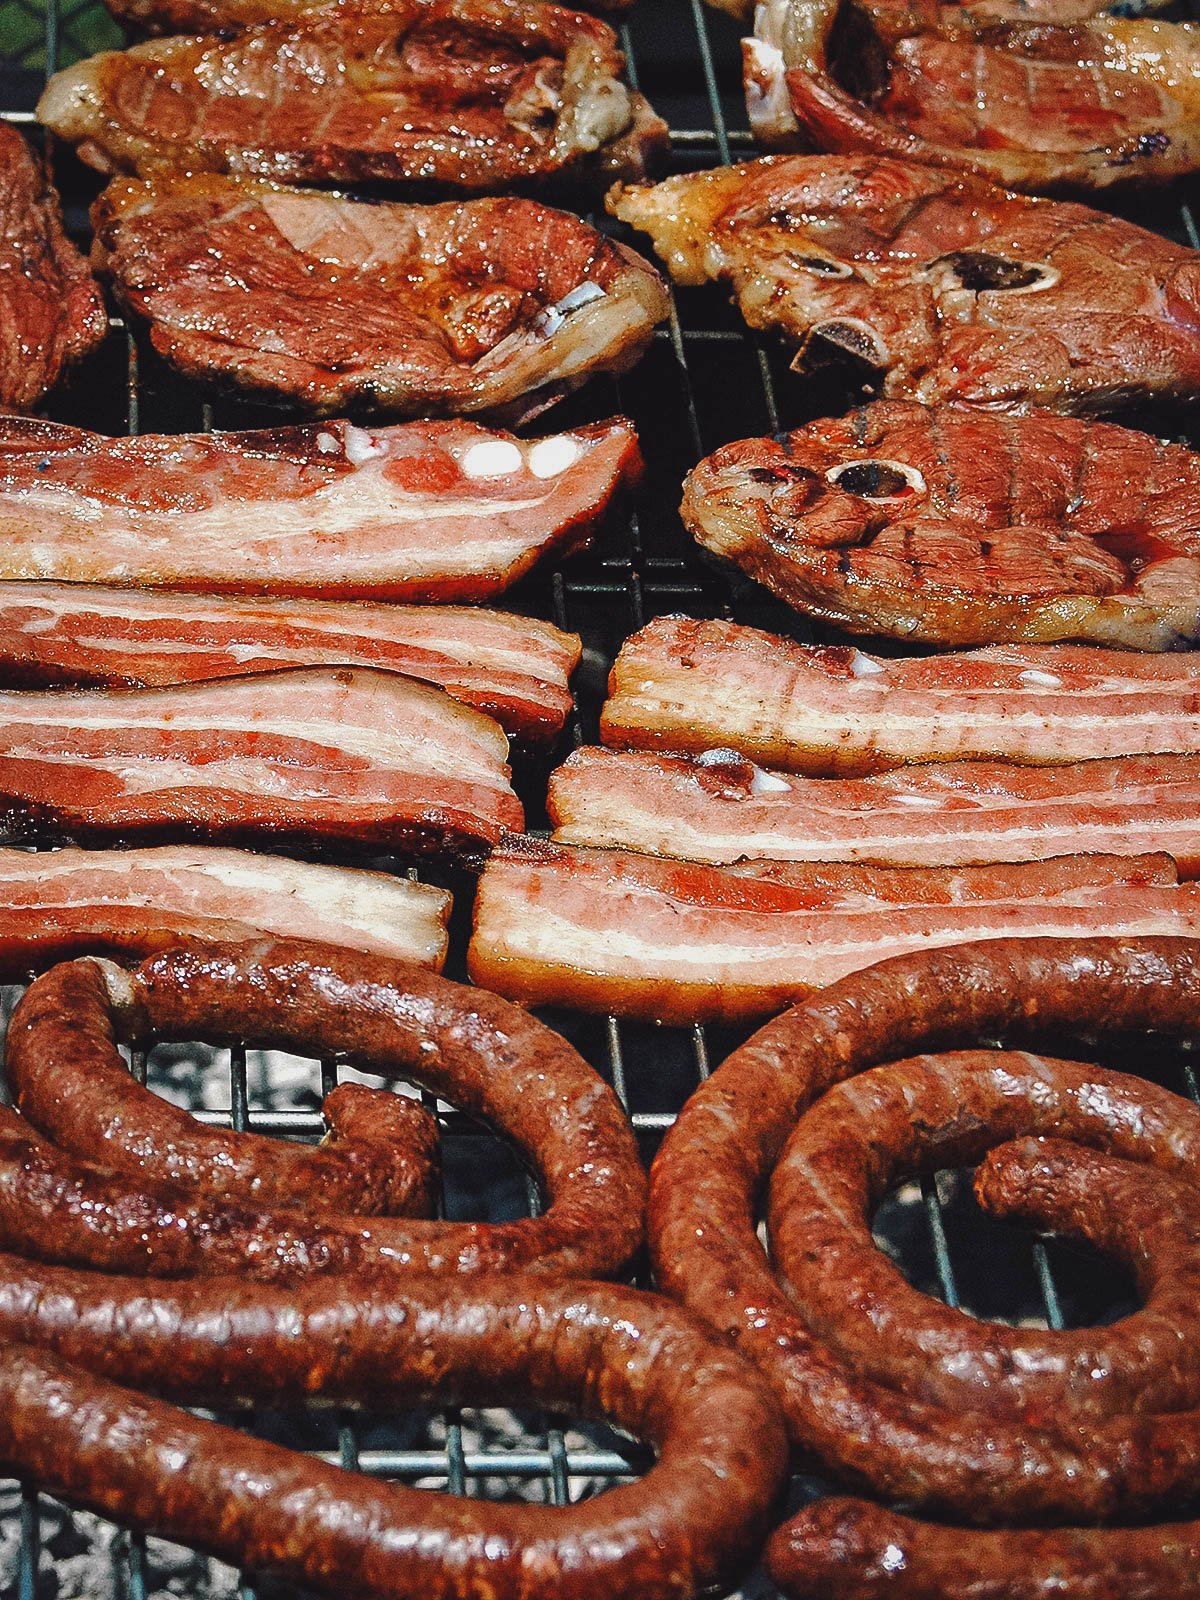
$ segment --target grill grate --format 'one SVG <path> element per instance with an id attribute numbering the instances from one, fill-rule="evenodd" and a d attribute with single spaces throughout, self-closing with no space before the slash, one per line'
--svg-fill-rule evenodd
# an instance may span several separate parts
<path id="1" fill-rule="evenodd" d="M 788 427 L 841 409 L 849 397 L 826 379 L 803 383 L 788 374 L 782 352 L 747 331 L 721 294 L 709 287 L 680 294 L 641 367 L 621 381 L 599 381 L 556 413 L 563 426 L 626 410 L 639 426 L 649 469 L 632 514 L 592 552 L 524 585 L 513 602 L 582 634 L 585 644 L 573 718 L 554 758 L 524 758 L 516 773 L 532 826 L 541 822 L 546 776 L 572 743 L 594 742 L 607 671 L 622 640 L 652 615 L 672 610 L 727 617 L 806 639 L 806 624 L 753 586 L 721 579 L 701 563 L 676 514 L 680 481 L 697 458 L 731 438 Z M 546 1419 L 450 1413 L 426 1417 L 237 1417 L 239 1422 L 358 1470 L 472 1494 L 535 1496 L 557 1504 L 638 1472 L 645 1458 L 604 1429 L 565 1431 Z M 876 1221 L 879 1236 L 921 1287 L 981 1314 L 1059 1326 L 1107 1319 L 1122 1309 L 1112 1274 L 1075 1250 L 1023 1240 L 980 1217 L 961 1174 L 943 1173 L 888 1197 Z M 272 1584 L 211 1577 L 155 1541 L 106 1532 L 96 1519 L 65 1520 L 61 1510 L 28 1487 L 0 1503 L 0 1592 L 24 1600 L 105 1592 L 131 1600 L 161 1593 L 263 1600 L 295 1592 Z M 632 78 L 671 123 L 674 167 L 688 171 L 753 154 L 740 93 L 737 25 L 695 1 L 641 0 L 621 32 Z M 337 1062 L 285 1063 L 239 1047 L 220 1053 L 171 1048 L 130 1062 L 153 1086 L 187 1100 L 206 1121 L 280 1135 L 319 1136 L 319 1100 L 338 1078 Z M 741 1038 L 727 1029 L 673 1030 L 557 1013 L 549 1017 L 615 1087 L 649 1156 L 690 1092 Z M 208 403 L 136 344 L 118 316 L 107 345 L 76 389 L 53 401 L 52 416 L 111 432 L 254 426 L 279 415 L 235 399 Z M 0 0 L 0 115 L 28 123 L 46 71 L 118 39 L 97 0 Z M 495 1139 L 442 1107 L 444 1207 L 500 1217 L 537 1204 L 537 1193 Z M 53 153 L 70 225 L 82 236 L 97 180 L 62 149 Z M 1139 206 L 1138 221 L 1200 246 L 1192 211 L 1175 197 Z M 1186 1051 L 1170 1059 L 1156 1046 L 1151 1074 L 1197 1098 L 1195 1073 Z M 461 977 L 470 886 L 459 881 L 449 973 Z M 773 1591 L 756 1575 L 741 1593 L 762 1600 Z M 814 1479 L 796 1479 L 794 1502 L 814 1492 Z"/>

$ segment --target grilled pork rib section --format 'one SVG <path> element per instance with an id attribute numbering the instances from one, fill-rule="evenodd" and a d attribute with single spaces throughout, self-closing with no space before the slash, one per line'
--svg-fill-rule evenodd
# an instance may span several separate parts
<path id="1" fill-rule="evenodd" d="M 522 823 L 522 809 L 510 786 L 506 739 L 496 723 L 442 692 L 394 673 L 360 669 L 302 669 L 166 689 L 0 692 L 0 814 L 10 831 L 64 834 L 81 842 L 134 836 L 242 841 L 337 841 L 378 849 L 429 849 L 443 845 L 472 854 Z"/>
<path id="2" fill-rule="evenodd" d="M 150 593 L 95 584 L 0 583 L 0 683 L 28 688 L 50 685 L 154 687 L 305 666 L 357 666 L 389 669 L 443 688 L 456 699 L 494 717 L 509 735 L 539 743 L 560 732 L 571 707 L 569 677 L 580 659 L 580 640 L 546 622 L 474 607 L 402 606 L 268 599 L 237 599 L 164 592 Z"/>
<path id="3" fill-rule="evenodd" d="M 392 874 L 314 864 L 236 850 L 177 846 L 126 850 L 0 850 L 0 968 L 15 980 L 33 965 L 74 958 L 85 953 L 146 955 L 150 950 L 197 942 L 241 942 L 263 935 L 305 939 L 413 962 L 440 972 L 446 953 L 450 896 L 446 891 Z"/>
<path id="4" fill-rule="evenodd" d="M 1200 254 L 1124 221 L 1074 204 L 1013 195 L 975 178 L 870 155 L 769 157 L 741 166 L 669 178 L 656 186 L 614 189 L 608 207 L 650 237 L 679 283 L 726 282 L 751 326 L 775 329 L 798 346 L 801 367 L 835 359 L 856 364 L 885 396 L 934 403 L 953 399 L 1005 410 L 1037 405 L 1064 412 L 1096 412 L 1152 396 L 1187 396 L 1200 390 Z"/>
<path id="5" fill-rule="evenodd" d="M 950 866 L 1043 860 L 1078 852 L 1116 855 L 1170 854 L 1187 877 L 1200 873 L 1200 756 L 1128 757 L 1037 768 L 997 762 L 959 762 L 910 767 L 865 778 L 813 779 L 763 768 L 732 750 L 710 750 L 695 758 L 582 748 L 551 777 L 548 805 L 556 843 L 615 847 L 720 864 L 754 859 L 827 862 L 870 862 L 899 867 Z"/>
<path id="6" fill-rule="evenodd" d="M 356 202 L 317 192 L 285 189 L 261 180 L 202 175 L 111 183 L 93 210 L 98 252 L 130 312 L 149 322 L 154 348 L 186 376 L 293 402 L 321 415 L 354 406 L 400 415 L 487 412 L 524 422 L 598 372 L 622 372 L 635 363 L 669 306 L 665 286 L 644 260 L 573 216 L 524 199 L 497 198 L 424 206 Z"/>
<path id="7" fill-rule="evenodd" d="M 459 420 L 368 429 L 337 421 L 262 431 L 111 438 L 41 421 L 0 418 L 0 579 L 106 582 L 212 591 L 420 601 L 489 599 L 513 583 L 550 551 L 561 557 L 586 544 L 615 494 L 639 469 L 633 428 L 621 420 L 527 441 Z"/>
<path id="8" fill-rule="evenodd" d="M 100 170 L 151 174 L 174 171 L 248 173 L 288 183 L 378 180 L 432 181 L 484 192 L 563 174 L 639 177 L 666 136 L 665 125 L 619 80 L 623 62 L 612 28 L 594 18 L 532 0 L 341 0 L 302 17 L 265 23 L 232 37 L 174 38 L 102 54 L 62 70 L 51 79 L 39 105 L 39 118 Z"/>
<path id="9" fill-rule="evenodd" d="M 469 961 L 474 981 L 525 1004 L 551 1004 L 673 1023 L 744 1020 L 782 1009 L 812 991 L 889 956 L 969 941 L 1006 936 L 1193 934 L 1200 928 L 1200 889 L 1179 883 L 1170 857 L 1117 858 L 1076 856 L 1045 863 L 979 867 L 920 869 L 762 862 L 733 868 L 672 861 L 628 852 L 569 847 L 525 839 L 506 843 L 492 854 L 479 883 Z"/>
<path id="10" fill-rule="evenodd" d="M 684 523 L 706 550 L 739 566 L 799 610 L 853 631 L 946 646 L 1071 639 L 1141 650 L 1175 649 L 1200 640 L 1200 454 L 1115 425 L 1033 413 L 1013 416 L 964 407 L 882 402 L 801 429 L 782 439 L 745 440 L 725 447 L 699 463 L 684 483 Z"/>
<path id="11" fill-rule="evenodd" d="M 867 0 L 764 0 L 755 13 L 754 38 L 744 41 L 745 88 L 750 119 L 760 142 L 773 148 L 819 148 L 839 153 L 871 152 L 959 170 L 1032 192 L 1077 191 L 1166 181 L 1194 170 L 1200 160 L 1200 37 L 1192 25 L 1125 17 L 1066 16 L 1062 22 L 1028 13 L 988 18 L 958 6 L 916 6 Z"/>
<path id="12" fill-rule="evenodd" d="M 762 631 L 718 620 L 662 617 L 627 639 L 614 666 L 601 724 L 602 739 L 611 746 L 697 754 L 714 747 L 732 748 L 769 767 L 819 776 L 869 773 L 905 763 L 997 759 L 1042 766 L 1143 753 L 1200 755 L 1200 657 L 1195 653 L 1146 655 L 1082 646 L 1005 646 L 931 657 L 886 659 L 850 647 L 804 646 Z"/>
<path id="13" fill-rule="evenodd" d="M 59 204 L 40 163 L 15 128 L 0 121 L 0 410 L 30 410 L 56 385 L 63 372 L 98 345 L 108 329 L 102 298 L 86 264 L 63 230 Z"/>

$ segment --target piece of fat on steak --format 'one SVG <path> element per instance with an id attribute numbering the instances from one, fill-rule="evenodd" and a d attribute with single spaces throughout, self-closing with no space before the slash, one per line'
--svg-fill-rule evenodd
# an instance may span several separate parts
<path id="1" fill-rule="evenodd" d="M 614 188 L 608 208 L 650 238 L 679 283 L 726 282 L 751 326 L 774 329 L 800 348 L 794 365 L 804 369 L 836 358 L 856 363 L 877 392 L 931 404 L 951 399 L 1002 410 L 1040 406 L 1063 412 L 1101 412 L 1153 397 L 1186 398 L 1200 390 L 1200 253 L 1129 223 L 1077 204 L 1015 195 L 976 179 L 879 156 L 791 156 L 766 157 L 746 165 L 668 178 L 657 185 Z"/>
<path id="2" fill-rule="evenodd" d="M 728 445 L 699 463 L 685 482 L 682 516 L 705 549 L 735 564 L 801 612 L 855 632 L 942 646 L 1075 640 L 1146 651 L 1194 646 L 1200 638 L 1200 454 L 1108 423 L 1034 414 L 1007 417 L 966 407 L 881 402 L 775 439 L 751 439 Z"/>
<path id="3" fill-rule="evenodd" d="M 527 199 L 490 198 L 426 206 L 352 201 L 316 191 L 283 188 L 260 179 L 188 175 L 144 181 L 114 179 L 93 208 L 98 256 L 131 314 L 148 322 L 153 346 L 185 376 L 292 402 L 319 416 L 346 409 L 428 417 L 481 412 L 512 422 L 526 421 L 598 372 L 622 373 L 637 361 L 669 305 L 665 285 L 647 262 L 574 216 Z"/>
<path id="4" fill-rule="evenodd" d="M 751 125 L 765 147 L 886 154 L 972 173 L 1034 193 L 1072 192 L 1168 181 L 1200 166 L 1200 31 L 1193 25 L 1142 18 L 1079 16 L 1068 3 L 1062 18 L 1039 14 L 962 20 L 963 8 L 870 0 L 764 0 L 756 10 L 753 37 L 743 42 L 745 92 Z"/>
<path id="5" fill-rule="evenodd" d="M 64 233 L 58 200 L 38 159 L 15 128 L 0 121 L 0 411 L 29 411 L 56 385 L 65 370 L 92 350 L 104 337 L 108 325 L 101 296 L 85 261 Z"/>
<path id="6" fill-rule="evenodd" d="M 624 61 L 611 27 L 595 18 L 532 0 L 339 0 L 305 16 L 270 21 L 232 35 L 159 40 L 100 54 L 62 70 L 50 80 L 39 107 L 41 121 L 78 147 L 79 156 L 103 172 L 227 172 L 252 174 L 283 182 L 431 181 L 483 193 L 547 180 L 642 176 L 666 140 L 665 124 L 619 80 Z"/>

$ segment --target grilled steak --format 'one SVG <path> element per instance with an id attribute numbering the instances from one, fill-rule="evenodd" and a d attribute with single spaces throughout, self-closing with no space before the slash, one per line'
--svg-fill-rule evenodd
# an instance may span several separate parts
<path id="1" fill-rule="evenodd" d="M 478 887 L 468 965 L 475 982 L 526 1005 L 556 1005 L 676 1023 L 744 1020 L 782 1009 L 850 973 L 908 951 L 997 937 L 1193 935 L 1200 929 L 1200 885 L 1179 883 L 1170 857 L 1119 858 L 1081 855 L 1030 864 L 918 869 L 769 862 L 723 867 L 520 838 L 506 841 L 490 855 Z"/>
<path id="2" fill-rule="evenodd" d="M 58 201 L 39 162 L 14 127 L 0 121 L 0 410 L 28 410 L 57 384 L 62 372 L 100 342 L 108 328 L 102 299 L 87 266 L 63 231 Z"/>
<path id="3" fill-rule="evenodd" d="M 827 0 L 766 0 L 756 13 L 755 36 L 745 46 L 745 82 L 750 119 L 761 142 L 773 148 L 816 147 L 837 152 L 875 152 L 976 173 L 1012 187 L 1040 192 L 1166 181 L 1200 165 L 1200 39 L 1190 25 L 1121 18 L 1053 25 L 1048 19 L 1001 22 L 980 31 L 961 23 L 955 7 L 937 8 L 931 17 L 904 6 L 847 3 L 835 9 Z"/>
<path id="4" fill-rule="evenodd" d="M 196 845 L 124 850 L 0 850 L 0 970 L 12 973 L 91 952 L 110 956 L 119 949 L 135 953 L 192 942 L 242 942 L 264 935 L 305 939 L 418 963 L 440 971 L 445 959 L 451 898 L 446 891 L 394 874 L 302 862 L 242 851 Z"/>
<path id="5" fill-rule="evenodd" d="M 626 641 L 614 666 L 601 722 L 602 739 L 612 747 L 698 753 L 723 745 L 774 767 L 813 775 L 862 774 L 905 763 L 995 759 L 1041 766 L 1136 754 L 1200 754 L 1200 652 L 1145 655 L 1086 646 L 997 646 L 963 654 L 885 659 L 843 646 L 808 646 L 721 620 L 660 616 Z"/>
<path id="6" fill-rule="evenodd" d="M 1189 395 L 1200 386 L 1200 254 L 1120 220 L 1071 203 L 1017 197 L 980 181 L 884 158 L 790 156 L 613 191 L 609 209 L 648 234 L 680 283 L 726 280 L 751 326 L 777 328 L 801 346 L 797 364 L 816 363 L 832 353 L 859 361 L 886 395 L 926 401 L 957 399 L 1006 409 L 1033 403 L 1068 412 L 1098 411 L 1152 395 Z"/>
<path id="7" fill-rule="evenodd" d="M 1031 0 L 871 0 L 870 15 L 884 36 L 904 37 L 910 34 L 936 32 L 948 36 L 977 33 L 998 24 L 1014 22 L 1068 25 L 1111 13 L 1129 16 L 1161 9 L 1169 0 Z M 760 18 L 766 7 L 777 8 L 776 0 L 708 0 L 711 5 L 743 21 Z M 808 7 L 809 20 L 796 24 L 811 33 L 814 26 L 819 26 L 821 37 L 827 32 L 829 21 L 838 8 L 839 0 L 823 0 Z M 117 16 L 134 20 L 149 14 L 154 0 L 108 0 L 109 8 Z M 199 7 L 204 0 L 157 0 L 158 12 L 173 3 L 175 8 Z M 227 0 L 223 9 L 253 5 L 257 0 Z M 182 26 L 169 31 L 192 31 Z M 209 0 L 211 8 L 221 0 Z"/>
<path id="8" fill-rule="evenodd" d="M 526 421 L 598 371 L 623 372 L 636 361 L 669 305 L 663 283 L 639 256 L 605 238 L 575 216 L 522 199 L 488 199 L 428 206 L 371 205 L 254 180 L 202 175 L 111 183 L 93 210 L 99 249 L 124 304 L 150 322 L 154 347 L 183 374 L 298 402 L 318 415 L 356 405 L 401 415 L 486 411 Z"/>
<path id="9" fill-rule="evenodd" d="M 753 859 L 872 862 L 897 866 L 942 866 L 1042 860 L 1079 851 L 1116 855 L 1166 852 L 1190 877 L 1200 873 L 1200 757 L 1125 757 L 1036 768 L 1001 762 L 955 762 L 905 768 L 865 778 L 812 779 L 765 770 L 733 750 L 712 749 L 695 758 L 583 747 L 552 775 L 548 800 L 555 842 L 623 848 L 716 863 Z"/>
<path id="10" fill-rule="evenodd" d="M 639 468 L 633 429 L 621 419 L 529 442 L 454 419 L 366 430 L 340 420 L 268 430 L 112 438 L 38 420 L 0 418 L 0 578 L 120 583 L 196 590 L 350 598 L 475 601 L 493 596 L 520 578 L 550 550 L 561 556 L 585 545 L 616 492 Z"/>
<path id="11" fill-rule="evenodd" d="M 741 567 L 801 611 L 856 631 L 946 645 L 1073 639 L 1153 651 L 1200 642 L 1200 455 L 1108 423 L 1061 419 L 1044 413 L 1008 417 L 966 407 L 880 402 L 839 419 L 813 423 L 780 441 L 759 438 L 728 445 L 700 463 L 686 479 L 682 514 L 692 534 L 709 550 Z"/>
<path id="12" fill-rule="evenodd" d="M 484 192 L 579 170 L 636 177 L 646 171 L 646 156 L 665 141 L 665 125 L 618 80 L 623 63 L 612 29 L 592 17 L 527 0 L 342 0 L 306 17 L 265 23 L 231 38 L 172 38 L 94 57 L 54 75 L 39 105 L 39 118 L 103 172 L 223 171 L 254 174 L 289 183 L 379 179 L 430 180 Z"/>
<path id="13" fill-rule="evenodd" d="M 235 30 L 275 19 L 297 18 L 321 10 L 328 0 L 105 0 L 108 9 L 117 20 L 143 33 L 158 34 L 196 34 L 220 32 L 227 34 Z M 633 0 L 609 0 L 602 4 L 597 0 L 589 9 L 614 12 L 626 9 Z M 1053 0 L 1053 4 L 1067 4 L 1071 0 Z"/>

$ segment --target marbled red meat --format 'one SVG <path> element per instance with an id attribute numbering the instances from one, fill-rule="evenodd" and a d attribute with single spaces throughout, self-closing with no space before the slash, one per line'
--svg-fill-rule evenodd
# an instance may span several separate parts
<path id="1" fill-rule="evenodd" d="M 263 935 L 298 938 L 416 963 L 440 971 L 446 955 L 450 894 L 400 875 L 301 862 L 277 856 L 209 847 L 172 846 L 126 850 L 0 850 L 0 970 L 6 981 L 19 981 L 29 968 L 93 952 L 110 955 L 118 951 L 137 956 L 184 943 L 241 942 Z"/>
<path id="2" fill-rule="evenodd" d="M 727 746 L 770 766 L 817 776 L 872 772 L 905 763 L 995 758 L 1039 766 L 1145 753 L 1200 755 L 1200 655 L 1188 652 L 1149 656 L 1085 646 L 1006 646 L 944 656 L 886 659 L 845 647 L 804 646 L 771 634 L 719 620 L 662 617 L 627 639 L 614 666 L 601 722 L 602 739 L 610 746 L 696 753 Z"/>
<path id="3" fill-rule="evenodd" d="M 134 315 L 149 321 L 154 348 L 184 375 L 295 402 L 318 414 L 356 406 L 397 414 L 439 415 L 483 411 L 524 422 L 597 372 L 623 372 L 637 360 L 669 306 L 665 286 L 642 257 L 602 236 L 577 217 L 523 199 L 497 198 L 423 206 L 356 202 L 312 191 L 283 189 L 262 180 L 201 175 L 111 183 L 93 210 L 99 250 L 118 294 Z"/>
<path id="4" fill-rule="evenodd" d="M 39 162 L 16 129 L 0 120 L 0 410 L 26 410 L 36 405 L 57 383 L 62 373 L 98 345 L 108 329 L 101 295 L 84 260 L 64 233 L 58 200 Z"/>
<path id="5" fill-rule="evenodd" d="M 886 396 L 933 403 L 955 399 L 1005 410 L 1036 404 L 1071 413 L 1104 410 L 1153 395 L 1188 396 L 1200 389 L 1200 254 L 1129 223 L 1078 205 L 1013 195 L 982 181 L 881 156 L 780 156 L 613 192 L 609 209 L 650 236 L 679 282 L 725 281 L 751 326 L 776 329 L 800 347 L 799 365 L 851 357 Z"/>
<path id="6" fill-rule="evenodd" d="M 139 586 L 347 598 L 475 601 L 491 597 L 518 580 L 548 551 L 561 557 L 586 544 L 613 497 L 639 470 L 639 457 L 632 427 L 620 420 L 526 441 L 461 420 L 368 429 L 337 421 L 261 431 L 112 438 L 38 420 L 0 418 L 0 579 L 127 583 Z"/>
<path id="7" fill-rule="evenodd" d="M 549 624 L 517 615 L 471 607 L 372 605 L 284 599 L 231 599 L 163 591 L 153 593 L 89 583 L 0 583 L 0 685 L 22 687 L 52 685 L 153 687 L 302 666 L 379 666 L 437 685 L 461 701 L 493 716 L 508 734 L 534 741 L 549 740 L 561 729 L 572 704 L 568 680 L 580 658 L 580 639 Z"/>
<path id="8" fill-rule="evenodd" d="M 102 54 L 62 70 L 51 79 L 39 105 L 38 117 L 103 172 L 245 172 L 285 182 L 430 180 L 483 192 L 562 174 L 638 176 L 667 133 L 645 101 L 619 81 L 623 60 L 611 28 L 594 18 L 533 0 L 340 0 L 302 17 L 264 23 L 231 37 L 175 38 Z"/>
<path id="9" fill-rule="evenodd" d="M 1120 858 L 1080 855 L 1031 864 L 918 869 L 766 862 L 720 867 L 521 838 L 503 843 L 489 858 L 478 887 L 468 966 L 475 981 L 524 1004 L 549 1004 L 675 1023 L 743 1020 L 785 1008 L 817 989 L 895 954 L 999 937 L 1187 935 L 1200 931 L 1200 887 L 1179 883 L 1173 862 L 1166 856 Z"/>
<path id="10" fill-rule="evenodd" d="M 994 414 L 967 407 L 883 402 L 797 430 L 783 439 L 740 440 L 700 462 L 685 482 L 682 512 L 687 527 L 708 551 L 739 566 L 799 610 L 857 632 L 947 646 L 1070 639 L 1143 650 L 1177 649 L 1200 639 L 1200 454 L 1108 423 L 1059 418 L 1046 413 Z"/>
<path id="11" fill-rule="evenodd" d="M 982 28 L 955 26 L 954 7 L 910 14 L 906 6 L 830 5 L 827 0 L 769 0 L 756 13 L 755 37 L 744 44 L 748 112 L 761 142 L 772 147 L 874 152 L 966 171 L 1036 193 L 1164 181 L 1194 171 L 1200 160 L 1200 46 L 1190 25 L 1126 18 L 1070 19 L 1067 25 L 1034 15 L 1001 20 Z"/>
<path id="12" fill-rule="evenodd" d="M 504 828 L 521 827 L 522 811 L 510 785 L 505 736 L 492 720 L 435 689 L 397 674 L 365 669 L 302 669 L 212 681 L 172 689 L 0 692 L 0 816 L 11 830 L 61 833 L 82 841 L 140 836 L 234 840 L 338 840 L 378 849 L 449 847 L 473 851 L 498 839 Z"/>
<path id="13" fill-rule="evenodd" d="M 1078 851 L 1119 855 L 1167 852 L 1188 876 L 1200 874 L 1200 757 L 1128 757 L 1031 768 L 1002 762 L 963 762 L 910 767 L 863 779 L 812 779 L 765 770 L 733 750 L 714 749 L 692 758 L 584 747 L 551 776 L 548 804 L 555 842 L 624 848 L 721 864 L 753 859 L 872 862 L 895 866 L 944 866 L 1041 860 Z"/>

